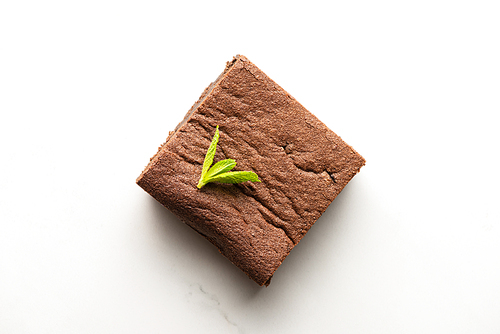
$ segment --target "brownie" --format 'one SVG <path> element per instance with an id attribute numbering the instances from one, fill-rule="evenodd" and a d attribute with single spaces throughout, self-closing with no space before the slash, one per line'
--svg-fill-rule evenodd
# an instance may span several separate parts
<path id="1" fill-rule="evenodd" d="M 226 67 L 222 74 L 208 87 L 168 138 L 138 178 L 136 183 L 184 222 L 206 238 L 225 256 L 259 285 L 268 285 L 274 273 L 292 249 L 302 238 L 335 198 L 366 162 L 361 156 L 244 56 L 237 55 Z M 230 158 L 237 161 L 236 170 L 252 171 L 258 174 L 261 183 L 246 182 L 239 184 L 208 183 L 202 189 L 197 188 L 205 155 L 217 127 L 219 124 L 220 136 L 214 161 Z"/>

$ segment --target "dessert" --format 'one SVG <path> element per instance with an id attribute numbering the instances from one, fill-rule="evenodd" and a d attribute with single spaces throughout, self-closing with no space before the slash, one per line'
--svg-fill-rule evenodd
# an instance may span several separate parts
<path id="1" fill-rule="evenodd" d="M 340 192 L 366 162 L 361 156 L 244 56 L 238 55 L 228 62 L 224 71 L 203 93 L 158 151 L 138 178 L 136 183 L 183 221 L 215 245 L 219 251 L 260 285 L 268 285 L 273 274 L 291 250 L 302 238 Z M 254 171 L 262 182 L 257 183 L 247 182 L 235 184 L 207 183 L 202 189 L 197 188 L 205 156 L 215 131 L 219 125 L 220 135 L 214 162 L 229 158 L 238 161 L 234 171 Z"/>

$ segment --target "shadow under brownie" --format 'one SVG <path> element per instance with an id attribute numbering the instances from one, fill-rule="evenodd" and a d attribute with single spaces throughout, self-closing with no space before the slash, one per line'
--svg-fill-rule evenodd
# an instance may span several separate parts
<path id="1" fill-rule="evenodd" d="M 187 113 L 184 119 L 169 136 L 136 181 L 140 186 L 187 224 L 214 244 L 226 257 L 260 285 L 268 285 L 273 274 L 291 250 L 302 238 L 340 192 L 366 162 L 361 156 L 244 56 L 237 55 L 226 67 L 222 74 L 205 90 L 200 98 Z M 223 184 L 209 183 L 201 189 L 197 188 L 205 155 L 218 124 L 220 137 L 214 162 L 229 158 L 236 160 L 237 164 L 234 170 L 253 171 L 259 175 L 260 183 Z"/>

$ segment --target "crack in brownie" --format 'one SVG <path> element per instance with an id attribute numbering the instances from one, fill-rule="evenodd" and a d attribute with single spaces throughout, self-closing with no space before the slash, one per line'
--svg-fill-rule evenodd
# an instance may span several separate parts
<path id="1" fill-rule="evenodd" d="M 226 257 L 260 285 L 268 285 L 273 274 L 291 250 L 302 238 L 335 198 L 366 162 L 361 156 L 244 56 L 238 55 L 228 62 L 224 71 L 203 93 L 152 159 L 136 181 L 140 186 L 187 224 L 215 245 Z M 202 189 L 197 188 L 205 155 L 218 124 L 221 131 L 214 162 L 229 158 L 236 160 L 237 164 L 234 170 L 253 171 L 259 175 L 260 183 L 247 182 L 239 184 L 208 183 Z"/>

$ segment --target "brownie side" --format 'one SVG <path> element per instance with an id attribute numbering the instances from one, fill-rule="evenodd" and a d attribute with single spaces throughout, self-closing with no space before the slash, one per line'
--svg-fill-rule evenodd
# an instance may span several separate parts
<path id="1" fill-rule="evenodd" d="M 282 229 L 277 228 L 263 219 L 259 207 L 254 200 L 250 200 L 235 186 L 208 183 L 200 191 L 196 186 L 199 176 L 199 165 L 188 163 L 174 154 L 167 151 L 157 160 L 157 164 L 138 181 L 140 186 L 187 224 L 215 245 L 226 257 L 260 285 L 265 284 L 292 248 L 293 244 L 288 238 Z"/>
<path id="2" fill-rule="evenodd" d="M 363 158 L 285 91 L 243 56 L 237 56 L 209 92 L 205 92 L 200 102 L 171 135 L 146 169 L 137 180 L 138 184 L 187 224 L 211 241 L 224 255 L 260 285 L 267 284 L 275 271 L 290 251 L 301 239 L 343 188 L 365 163 Z M 208 184 L 200 190 L 196 188 L 205 154 L 217 125 L 220 129 L 220 138 L 214 162 L 227 158 L 235 159 L 237 163 L 235 170 L 251 170 L 259 175 L 261 183 L 248 182 L 236 185 Z"/>

